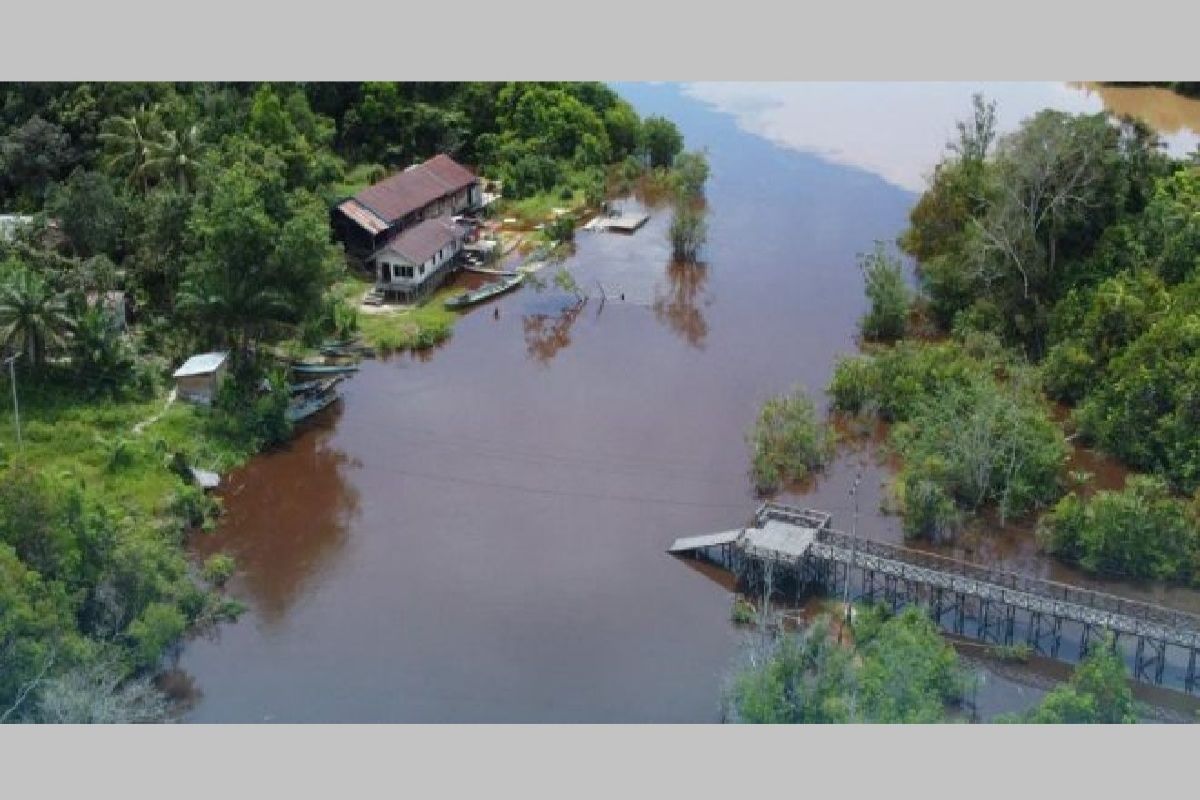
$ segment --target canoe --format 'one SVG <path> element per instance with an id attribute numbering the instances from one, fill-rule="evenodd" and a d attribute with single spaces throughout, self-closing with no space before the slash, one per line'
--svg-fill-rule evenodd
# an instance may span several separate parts
<path id="1" fill-rule="evenodd" d="M 517 287 L 524 280 L 524 275 L 518 274 L 486 285 L 472 291 L 467 291 L 448 299 L 444 303 L 444 307 L 448 309 L 457 309 L 466 307 L 486 300 Z"/>
<path id="2" fill-rule="evenodd" d="M 340 398 L 340 394 L 332 388 L 327 391 L 304 395 L 290 403 L 285 414 L 290 423 L 297 423 L 313 415 L 327 407 Z"/>
<path id="3" fill-rule="evenodd" d="M 319 349 L 322 355 L 330 357 L 355 357 L 359 356 L 371 358 L 375 355 L 374 350 L 368 346 L 357 344 L 350 345 L 322 345 Z"/>
<path id="4" fill-rule="evenodd" d="M 292 371 L 298 374 L 313 375 L 325 375 L 346 374 L 358 371 L 359 367 L 351 364 L 343 365 L 315 364 L 308 363 L 298 362 L 291 365 Z"/>
<path id="5" fill-rule="evenodd" d="M 289 389 L 291 395 L 306 394 L 324 391 L 331 388 L 347 376 L 339 374 L 328 378 L 311 380 L 290 384 Z"/>

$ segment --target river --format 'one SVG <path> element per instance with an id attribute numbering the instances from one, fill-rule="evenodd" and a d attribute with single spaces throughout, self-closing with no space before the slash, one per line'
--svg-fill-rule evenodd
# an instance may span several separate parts
<path id="1" fill-rule="evenodd" d="M 854 352 L 856 325 L 864 304 L 855 255 L 898 235 L 917 196 L 913 181 L 936 160 L 947 134 L 887 123 L 890 118 L 922 118 L 940 132 L 969 112 L 972 87 L 958 84 L 954 104 L 921 100 L 920 88 L 891 84 L 898 113 L 878 106 L 879 88 L 853 84 L 858 100 L 823 106 L 828 87 L 634 84 L 617 87 L 643 114 L 663 114 L 678 123 L 690 148 L 707 148 L 713 169 L 708 189 L 709 242 L 702 268 L 672 267 L 665 233 L 670 211 L 650 205 L 651 221 L 633 236 L 581 231 L 568 266 L 588 299 L 531 285 L 463 316 L 449 341 L 431 352 L 368 361 L 344 387 L 344 398 L 280 451 L 258 457 L 226 480 L 224 517 L 217 532 L 193 536 L 195 553 L 230 552 L 240 566 L 228 589 L 249 607 L 242 619 L 187 642 L 167 683 L 188 702 L 187 721 L 207 722 L 717 722 L 720 694 L 744 635 L 730 623 L 731 590 L 725 577 L 664 554 L 674 537 L 741 526 L 755 506 L 744 436 L 764 398 L 799 383 L 820 399 L 837 356 Z M 833 512 L 839 528 L 849 525 L 849 487 L 859 469 L 865 474 L 857 526 L 859 534 L 899 542 L 899 522 L 878 510 L 887 467 L 868 445 L 842 454 L 827 473 L 793 500 Z M 1074 578 L 1036 552 L 1026 529 L 964 546 L 967 555 L 1046 575 Z M 1034 703 L 1056 664 L 1018 676 L 993 669 L 980 707 L 984 716 Z M 1088 87 L 1020 83 L 1003 87 L 1000 97 L 1024 97 L 1026 107 L 1098 107 L 1104 97 Z M 832 154 L 822 138 L 861 125 L 876 127 L 875 144 L 854 137 Z M 1200 594 L 1158 591 L 1174 604 L 1200 609 Z M 1186 148 L 1200 121 L 1171 132 L 1171 148 Z M 887 133 L 925 139 L 897 144 L 898 156 L 885 158 Z"/>

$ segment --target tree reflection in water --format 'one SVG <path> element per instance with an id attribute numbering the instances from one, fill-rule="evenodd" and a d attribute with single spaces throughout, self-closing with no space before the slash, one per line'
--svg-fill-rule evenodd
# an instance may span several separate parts
<path id="1" fill-rule="evenodd" d="M 570 304 L 553 314 L 543 313 L 526 314 L 522 320 L 524 336 L 528 356 L 541 364 L 546 365 L 555 357 L 558 352 L 570 344 L 570 331 L 587 302 L 586 296 L 572 300 Z"/>
<path id="2" fill-rule="evenodd" d="M 690 345 L 702 350 L 709 329 L 702 309 L 712 302 L 705 292 L 708 276 L 707 266 L 702 263 L 686 263 L 674 261 L 668 265 L 667 272 L 668 284 L 665 292 L 657 289 L 651 306 L 657 319 L 679 335 Z"/>
<path id="3" fill-rule="evenodd" d="M 226 492 L 241 495 L 215 533 L 193 535 L 193 548 L 202 558 L 214 552 L 226 552 L 235 558 L 238 572 L 228 588 L 235 597 L 250 601 L 264 624 L 277 623 L 313 580 L 330 566 L 347 541 L 349 525 L 359 512 L 359 492 L 345 476 L 345 467 L 354 465 L 351 459 L 328 443 L 342 410 L 339 402 L 308 424 L 285 449 L 260 455 L 229 477 Z"/>

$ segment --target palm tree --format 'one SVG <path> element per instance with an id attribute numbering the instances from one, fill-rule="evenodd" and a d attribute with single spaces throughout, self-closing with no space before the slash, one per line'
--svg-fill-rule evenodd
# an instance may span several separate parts
<path id="1" fill-rule="evenodd" d="M 292 311 L 285 295 L 279 289 L 264 285 L 257 270 L 238 268 L 227 263 L 205 264 L 193 271 L 183 283 L 177 296 L 176 308 L 180 313 L 191 317 L 225 340 L 239 358 L 247 354 L 254 343 L 275 326 L 290 320 Z"/>
<path id="2" fill-rule="evenodd" d="M 0 341 L 4 346 L 23 349 L 32 365 L 36 367 L 43 363 L 47 347 L 58 347 L 63 345 L 73 326 L 71 316 L 62 297 L 55 294 L 39 275 L 21 267 L 12 272 L 0 285 Z"/>
<path id="3" fill-rule="evenodd" d="M 144 166 L 147 173 L 160 179 L 176 181 L 181 192 L 186 194 L 194 183 L 195 175 L 201 158 L 207 146 L 201 139 L 199 126 L 194 124 L 180 130 L 164 130 L 157 139 L 148 142 L 148 152 Z"/>
<path id="4" fill-rule="evenodd" d="M 110 172 L 125 177 L 129 182 L 139 184 L 143 191 L 147 191 L 149 174 L 147 164 L 152 155 L 152 142 L 159 136 L 159 125 L 156 114 L 143 106 L 128 117 L 116 116 L 106 119 L 102 124 L 98 138 L 103 144 L 105 152 L 103 163 Z"/>

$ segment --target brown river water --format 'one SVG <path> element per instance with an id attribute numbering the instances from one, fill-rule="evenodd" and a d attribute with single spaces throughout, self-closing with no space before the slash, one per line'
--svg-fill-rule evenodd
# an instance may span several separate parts
<path id="1" fill-rule="evenodd" d="M 193 536 L 195 553 L 230 552 L 240 566 L 228 589 L 249 607 L 240 620 L 188 641 L 166 681 L 188 704 L 186 720 L 200 722 L 717 722 L 722 688 L 740 653 L 743 634 L 729 621 L 732 585 L 728 574 L 665 554 L 673 538 L 743 526 L 755 506 L 744 436 L 764 398 L 799 383 L 821 400 L 837 355 L 855 352 L 856 322 L 865 305 L 855 255 L 898 235 L 917 196 L 863 159 L 831 158 L 777 135 L 766 135 L 696 87 L 633 84 L 617 87 L 642 113 L 662 113 L 678 122 L 691 148 L 707 147 L 713 169 L 708 188 L 709 242 L 701 268 L 671 265 L 666 235 L 670 210 L 650 205 L 651 221 L 633 236 L 580 231 L 568 267 L 587 296 L 586 302 L 556 289 L 527 286 L 463 316 L 450 341 L 430 352 L 369 361 L 344 387 L 343 400 L 307 426 L 286 449 L 258 457 L 225 480 L 225 515 L 217 532 Z M 851 527 L 850 485 L 862 471 L 857 533 L 898 543 L 899 520 L 880 511 L 889 469 L 871 439 L 846 448 L 824 476 L 782 499 L 829 510 L 837 527 Z M 1088 582 L 1037 552 L 1027 521 L 968 536 L 949 553 L 1061 580 Z M 1041 661 L 1019 669 L 989 665 L 977 702 L 981 716 L 1027 707 L 1069 667 Z M 1091 582 L 1105 588 L 1200 611 L 1200 593 Z M 1100 455 L 1076 455 L 1106 485 L 1120 485 L 1124 474 Z M 971 87 L 962 86 L 946 129 L 969 109 Z M 1142 697 L 1190 713 L 1187 702 L 1160 691 Z M 933 139 L 927 165 L 937 158 L 942 140 Z M 745 93 L 762 106 L 760 86 Z M 907 115 L 935 113 L 916 104 Z"/>

